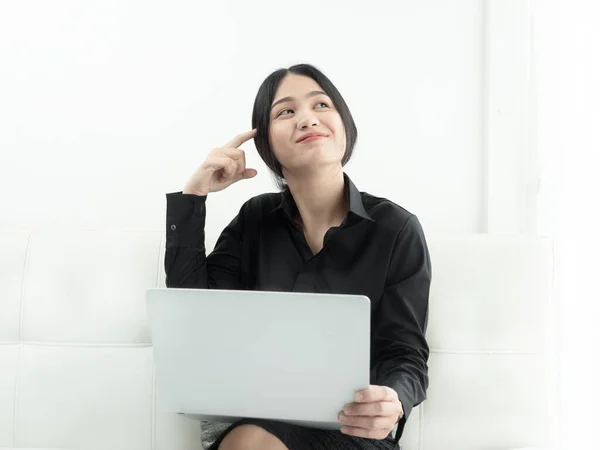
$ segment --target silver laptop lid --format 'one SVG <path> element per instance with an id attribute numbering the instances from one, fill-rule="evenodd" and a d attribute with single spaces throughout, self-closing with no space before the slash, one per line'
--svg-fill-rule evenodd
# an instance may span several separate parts
<path id="1" fill-rule="evenodd" d="M 369 386 L 370 346 L 370 302 L 367 296 L 328 294 L 246 291 L 179 289 L 149 289 L 147 299 L 156 371 L 157 407 L 163 411 L 186 413 L 205 420 L 232 421 L 243 417 L 272 419 L 326 428 L 341 428 L 337 417 L 344 404 L 352 402 L 354 392 Z"/>

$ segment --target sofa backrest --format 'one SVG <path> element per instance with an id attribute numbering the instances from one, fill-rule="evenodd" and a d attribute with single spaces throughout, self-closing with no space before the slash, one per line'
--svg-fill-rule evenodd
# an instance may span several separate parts
<path id="1" fill-rule="evenodd" d="M 76 231 L 31 232 L 0 231 L 0 448 L 169 450 L 200 449 L 200 423 L 180 416 L 157 412 L 152 351 L 145 306 L 145 290 L 164 286 L 164 232 Z M 503 449 L 542 445 L 549 418 L 552 367 L 548 335 L 550 293 L 553 262 L 552 242 L 542 239 L 478 235 L 466 237 L 428 237 L 433 267 L 428 336 L 431 349 L 429 398 L 413 411 L 402 439 L 404 450 Z M 214 247 L 215 237 L 207 239 L 207 249 Z"/>

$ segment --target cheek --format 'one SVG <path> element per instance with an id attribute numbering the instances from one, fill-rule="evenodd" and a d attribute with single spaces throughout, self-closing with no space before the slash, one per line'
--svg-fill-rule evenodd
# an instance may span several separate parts
<path id="1" fill-rule="evenodd" d="M 269 129 L 269 138 L 272 143 L 276 143 L 281 141 L 283 138 L 283 132 L 282 127 L 277 124 L 272 124 Z"/>
<path id="2" fill-rule="evenodd" d="M 277 130 L 275 129 L 271 126 L 269 129 L 269 133 L 268 134 L 269 138 L 269 142 L 271 146 L 272 147 L 277 146 L 277 142 L 278 138 Z"/>
<path id="3" fill-rule="evenodd" d="M 274 154 L 277 159 L 281 161 L 282 152 L 280 150 L 284 145 L 283 137 L 281 131 L 276 127 L 271 126 L 269 132 L 269 143 Z"/>
<path id="4" fill-rule="evenodd" d="M 338 136 L 338 141 L 342 143 L 342 150 L 345 150 L 346 142 L 346 138 L 344 125 L 339 115 L 336 115 L 333 125 L 335 132 Z"/>
<path id="5" fill-rule="evenodd" d="M 342 123 L 341 125 L 337 131 L 339 138 L 340 143 L 341 141 L 340 148 L 341 146 L 341 151 L 344 152 L 346 148 L 346 142 L 347 142 L 345 130 Z"/>

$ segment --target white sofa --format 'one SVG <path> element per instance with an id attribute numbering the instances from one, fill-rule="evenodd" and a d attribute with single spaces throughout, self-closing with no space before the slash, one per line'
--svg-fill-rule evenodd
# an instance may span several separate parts
<path id="1" fill-rule="evenodd" d="M 201 449 L 199 423 L 181 416 L 157 413 L 152 352 L 145 307 L 145 289 L 163 285 L 164 232 L 70 231 L 28 232 L 0 231 L 0 449 L 37 449 L 184 450 Z M 433 266 L 428 337 L 431 349 L 429 398 L 412 412 L 402 440 L 404 450 L 505 450 L 528 447 L 546 448 L 553 406 L 551 342 L 547 333 L 553 266 L 553 245 L 548 240 L 519 237 L 476 235 L 467 237 L 428 237 Z M 209 249 L 214 245 L 214 239 L 206 244 Z"/>

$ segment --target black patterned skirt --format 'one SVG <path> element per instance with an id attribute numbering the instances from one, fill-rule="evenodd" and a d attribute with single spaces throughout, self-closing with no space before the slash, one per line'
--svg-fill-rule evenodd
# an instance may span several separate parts
<path id="1" fill-rule="evenodd" d="M 240 425 L 249 424 L 258 426 L 280 439 L 289 450 L 398 450 L 402 447 L 395 443 L 392 434 L 381 440 L 356 437 L 344 434 L 338 430 L 324 430 L 276 421 L 259 419 L 243 419 L 232 424 L 219 434 L 210 446 L 208 450 L 217 450 L 224 437 L 233 429 Z"/>

